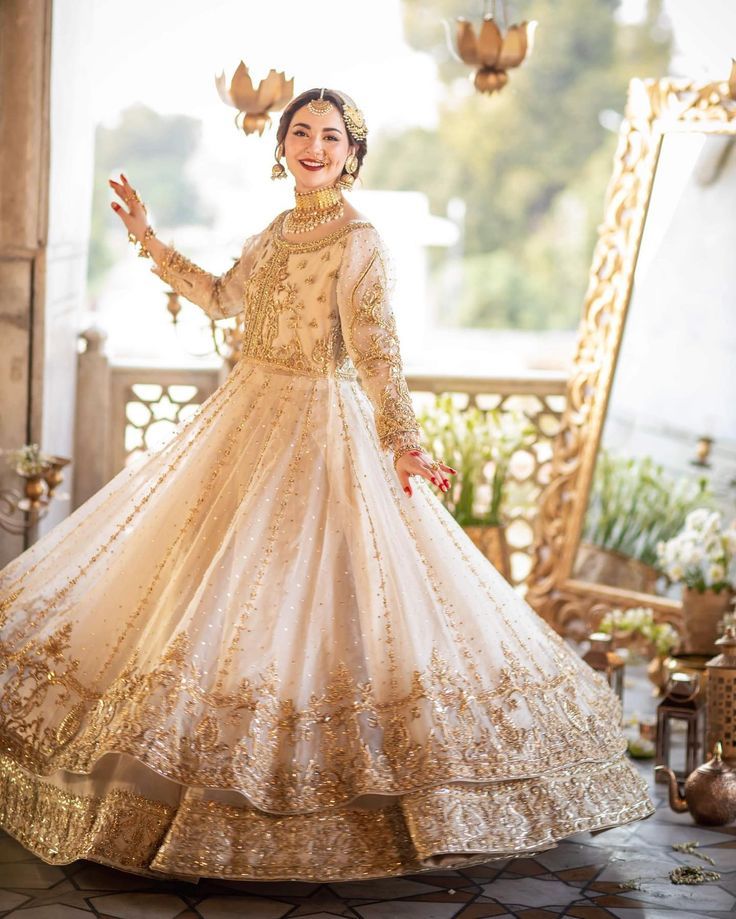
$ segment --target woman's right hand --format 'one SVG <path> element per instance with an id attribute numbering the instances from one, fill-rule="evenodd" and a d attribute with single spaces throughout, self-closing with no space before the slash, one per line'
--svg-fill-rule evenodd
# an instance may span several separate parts
<path id="1" fill-rule="evenodd" d="M 121 219 L 127 230 L 138 242 L 142 241 L 148 225 L 146 209 L 136 192 L 130 185 L 125 175 L 120 173 L 121 183 L 109 179 L 109 184 L 128 208 L 127 210 L 115 201 L 111 202 L 111 206 Z"/>

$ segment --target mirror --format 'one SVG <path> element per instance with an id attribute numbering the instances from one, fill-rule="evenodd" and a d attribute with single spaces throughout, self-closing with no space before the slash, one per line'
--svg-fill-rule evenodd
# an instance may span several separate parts
<path id="1" fill-rule="evenodd" d="M 541 494 L 532 569 L 526 599 L 559 633 L 579 638 L 589 634 L 611 607 L 647 606 L 676 625 L 682 618 L 681 585 L 671 585 L 656 567 L 656 544 L 678 532 L 689 507 L 708 505 L 720 511 L 728 522 L 736 515 L 736 275 L 736 102 L 726 81 L 705 84 L 669 78 L 631 82 L 589 278 L 560 431 L 554 443 L 549 483 Z"/>
<path id="2" fill-rule="evenodd" d="M 736 137 L 698 133 L 670 133 L 663 136 L 634 273 L 633 284 L 572 576 L 577 579 L 650 594 L 678 597 L 682 588 L 669 583 L 657 568 L 657 542 L 672 538 L 682 529 L 688 511 L 704 506 L 719 510 L 727 522 L 736 517 L 736 256 Z"/>

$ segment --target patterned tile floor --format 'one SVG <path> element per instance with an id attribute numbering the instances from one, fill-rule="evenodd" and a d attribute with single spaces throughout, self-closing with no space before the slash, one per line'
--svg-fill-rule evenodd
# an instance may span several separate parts
<path id="1" fill-rule="evenodd" d="M 0 916 L 21 919 L 82 919 L 86 916 L 125 919 L 257 919 L 352 917 L 356 919 L 483 919 L 487 917 L 537 919 L 548 917 L 659 919 L 666 917 L 734 917 L 736 904 L 736 825 L 711 830 L 695 826 L 688 814 L 673 814 L 666 805 L 663 785 L 654 784 L 651 760 L 637 764 L 648 780 L 658 809 L 650 819 L 594 835 L 581 833 L 563 842 L 555 849 L 531 858 L 491 862 L 462 871 L 442 871 L 393 879 L 338 884 L 220 882 L 204 880 L 197 884 L 155 882 L 82 861 L 63 867 L 52 867 L 31 856 L 8 836 L 0 835 Z M 627 674 L 624 701 L 626 714 L 651 715 L 655 706 L 642 668 L 630 667 Z M 680 864 L 695 864 L 721 873 L 721 880 L 698 886 L 677 886 L 668 881 L 669 870 Z M 695 840 L 715 862 L 715 866 L 671 850 L 673 843 Z M 620 882 L 641 877 L 639 890 L 621 890 Z"/>

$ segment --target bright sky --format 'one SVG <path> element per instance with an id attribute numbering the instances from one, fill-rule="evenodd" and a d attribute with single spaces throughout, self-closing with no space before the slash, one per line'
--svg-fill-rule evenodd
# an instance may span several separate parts
<path id="1" fill-rule="evenodd" d="M 258 0 L 166 0 L 154 3 L 149 0 L 98 0 L 94 3 L 96 63 L 96 116 L 107 122 L 133 100 L 140 99 L 161 112 L 185 112 L 206 120 L 227 121 L 226 110 L 215 92 L 214 75 L 224 69 L 229 76 L 242 57 L 256 83 L 272 68 L 295 77 L 295 94 L 313 86 L 332 85 L 349 93 L 364 111 L 372 129 L 433 121 L 439 89 L 430 57 L 412 50 L 403 41 L 399 0 L 372 0 L 371 4 L 351 5 L 342 0 L 320 0 L 319 4 L 284 0 L 268 3 Z"/>

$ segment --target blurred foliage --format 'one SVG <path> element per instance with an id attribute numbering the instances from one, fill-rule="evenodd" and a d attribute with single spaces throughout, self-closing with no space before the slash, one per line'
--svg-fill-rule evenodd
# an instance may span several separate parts
<path id="1" fill-rule="evenodd" d="M 449 200 L 457 196 L 466 202 L 464 257 L 461 291 L 438 306 L 441 324 L 480 327 L 535 329 L 573 328 L 577 325 L 616 143 L 616 133 L 603 127 L 601 121 L 614 122 L 623 111 L 629 78 L 665 75 L 672 41 L 661 12 L 662 0 L 649 0 L 643 20 L 630 25 L 617 21 L 618 0 L 530 0 L 509 5 L 509 21 L 539 20 L 533 53 L 521 68 L 510 72 L 510 82 L 501 93 L 487 97 L 473 90 L 471 70 L 453 59 L 447 46 L 445 23 L 454 41 L 455 19 L 460 14 L 479 22 L 482 5 L 464 0 L 403 0 L 405 37 L 411 46 L 434 56 L 446 88 L 436 129 L 413 128 L 375 140 L 364 170 L 367 187 L 422 191 L 428 196 L 433 213 L 445 214 Z M 434 259 L 435 288 L 442 290 L 443 259 Z"/>
<path id="2" fill-rule="evenodd" d="M 510 480 L 509 469 L 514 454 L 531 446 L 537 438 L 537 433 L 529 418 L 519 411 L 492 409 L 483 411 L 476 406 L 458 408 L 452 393 L 435 395 L 435 401 L 424 407 L 417 415 L 428 449 L 457 471 L 457 477 L 451 478 L 451 487 L 442 497 L 445 506 L 462 526 L 473 525 L 500 526 L 506 522 Z"/>
<path id="3" fill-rule="evenodd" d="M 99 125 L 96 132 L 94 185 L 88 283 L 92 293 L 97 291 L 114 259 L 113 241 L 123 232 L 119 219 L 110 208 L 110 202 L 118 199 L 107 183 L 110 178 L 118 180 L 121 170 L 139 192 L 159 227 L 171 227 L 186 224 L 212 224 L 212 215 L 204 204 L 195 185 L 185 174 L 186 166 L 198 148 L 201 132 L 201 124 L 198 119 L 182 115 L 162 115 L 141 104 L 124 109 L 117 125 L 111 128 Z"/>
<path id="4" fill-rule="evenodd" d="M 603 447 L 598 455 L 581 538 L 586 542 L 633 557 L 648 565 L 658 567 L 657 547 L 659 543 L 672 538 L 680 532 L 690 511 L 698 507 L 714 508 L 714 496 L 709 479 L 705 476 L 681 476 L 674 478 L 666 473 L 664 467 L 648 456 L 637 458 L 618 455 Z"/>

